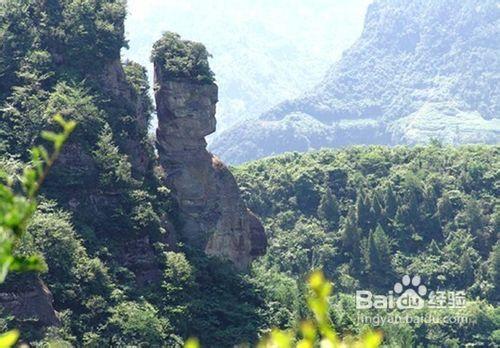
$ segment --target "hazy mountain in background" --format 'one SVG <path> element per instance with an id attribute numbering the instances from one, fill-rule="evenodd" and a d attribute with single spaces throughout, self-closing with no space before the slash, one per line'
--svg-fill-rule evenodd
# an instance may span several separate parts
<path id="1" fill-rule="evenodd" d="M 327 73 L 322 83 L 301 97 L 283 102 L 262 115 L 258 120 L 242 123 L 219 135 L 212 145 L 212 151 L 231 163 L 238 163 L 257 158 L 292 150 L 301 151 L 323 147 L 337 147 L 352 144 L 415 144 L 435 138 L 447 143 L 497 143 L 500 135 L 500 0 L 418 0 L 414 1 L 392 0 L 377 0 L 368 7 L 364 29 L 360 38 Z"/>
<path id="2" fill-rule="evenodd" d="M 241 120 L 258 117 L 261 113 L 280 102 L 298 96 L 319 82 L 331 63 L 338 59 L 343 51 L 351 45 L 361 33 L 365 11 L 370 0 L 318 0 L 304 1 L 298 0 L 254 1 L 246 0 L 238 1 L 220 0 L 214 1 L 192 0 L 181 1 L 169 0 L 129 0 L 126 28 L 130 49 L 123 51 L 123 55 L 146 66 L 151 70 L 149 55 L 153 42 L 164 31 L 175 31 L 184 38 L 204 43 L 213 57 L 210 63 L 215 74 L 220 90 L 217 108 L 218 132 Z"/>

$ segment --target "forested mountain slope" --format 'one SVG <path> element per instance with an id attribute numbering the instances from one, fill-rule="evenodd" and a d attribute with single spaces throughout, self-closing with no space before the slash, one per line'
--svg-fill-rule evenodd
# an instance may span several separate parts
<path id="1" fill-rule="evenodd" d="M 267 284 L 268 296 L 285 305 L 271 308 L 271 322 L 286 326 L 297 313 L 298 289 L 283 291 L 312 268 L 322 268 L 333 282 L 338 296 L 331 300 L 336 308 L 331 314 L 335 327 L 344 332 L 360 331 L 358 316 L 364 314 L 353 306 L 355 290 L 370 290 L 377 294 L 386 294 L 406 274 L 420 276 L 429 290 L 465 290 L 468 301 L 467 310 L 461 313 L 475 320 L 460 326 L 452 323 L 384 325 L 386 343 L 401 347 L 411 346 L 409 342 L 441 346 L 470 343 L 488 346 L 499 342 L 498 319 L 500 252 L 498 237 L 500 230 L 500 213 L 498 204 L 499 146 L 474 146 L 448 147 L 437 143 L 424 147 L 355 147 L 345 150 L 325 150 L 303 154 L 291 153 L 249 163 L 235 168 L 235 173 L 250 208 L 263 218 L 269 238 L 268 253 L 253 266 L 257 282 Z M 453 308 L 448 311 L 426 311 L 429 316 L 457 315 Z"/>
<path id="2" fill-rule="evenodd" d="M 246 121 L 221 134 L 211 147 L 212 151 L 231 163 L 240 163 L 248 160 L 289 151 L 304 151 L 326 147 L 336 147 L 352 144 L 408 144 L 423 143 L 434 137 L 446 143 L 497 143 L 500 136 L 500 92 L 498 83 L 500 76 L 500 8 L 497 0 L 473 0 L 457 1 L 449 0 L 427 1 L 377 0 L 369 6 L 362 35 L 325 76 L 323 82 L 300 98 L 284 102 L 265 113 L 256 121 Z"/>
<path id="3" fill-rule="evenodd" d="M 166 169 L 159 165 L 148 130 L 153 110 L 145 68 L 135 63 L 120 61 L 120 51 L 126 44 L 124 33 L 126 3 L 120 0 L 56 1 L 7 0 L 0 3 L 0 171 L 14 177 L 30 159 L 30 150 L 34 145 L 47 144 L 41 136 L 42 132 L 58 129 L 52 117 L 58 113 L 78 124 L 43 187 L 40 205 L 20 248 L 22 253 L 43 255 L 48 271 L 42 274 L 12 275 L 0 287 L 1 329 L 16 328 L 21 330 L 23 341 L 36 345 L 54 341 L 75 346 L 181 346 L 184 339 L 194 334 L 209 346 L 229 346 L 236 342 L 255 340 L 259 329 L 264 323 L 258 309 L 262 303 L 255 290 L 232 265 L 220 258 L 208 258 L 205 251 L 186 241 L 179 228 L 183 223 L 173 195 L 164 180 Z M 249 256 L 251 245 L 246 245 L 238 255 L 247 261 L 265 251 L 265 235 L 264 242 Z M 196 44 L 197 59 L 208 66 L 207 53 L 203 45 Z M 189 61 L 188 52 L 179 50 L 167 59 Z M 211 254 L 226 255 L 225 245 L 214 245 Z M 216 214 L 214 207 L 208 206 L 205 215 Z M 180 38 L 170 42 L 173 48 L 181 45 Z M 263 232 L 257 218 L 253 217 L 255 225 Z M 247 210 L 240 198 L 241 211 Z"/>

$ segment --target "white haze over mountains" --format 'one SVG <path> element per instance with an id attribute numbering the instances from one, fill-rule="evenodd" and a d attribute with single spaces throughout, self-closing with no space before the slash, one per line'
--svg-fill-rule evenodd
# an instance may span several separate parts
<path id="1" fill-rule="evenodd" d="M 219 132 L 244 119 L 254 118 L 283 100 L 294 98 L 318 83 L 327 70 L 360 35 L 367 7 L 371 0 L 158 0 L 128 0 L 129 12 L 126 28 L 130 49 L 123 52 L 124 57 L 145 65 L 151 73 L 149 58 L 152 46 L 164 31 L 178 32 L 183 38 L 204 43 L 213 56 L 211 63 L 220 89 L 217 115 Z"/>
<path id="2" fill-rule="evenodd" d="M 256 120 L 246 120 L 223 132 L 212 141 L 209 149 L 227 163 L 234 164 L 291 151 L 307 151 L 327 147 L 344 147 L 358 144 L 411 145 L 426 143 L 434 139 L 447 144 L 500 143 L 500 17 L 500 0 L 376 0 L 368 7 L 364 29 L 360 37 L 329 70 L 320 83 L 300 97 L 283 102 L 264 113 Z"/>

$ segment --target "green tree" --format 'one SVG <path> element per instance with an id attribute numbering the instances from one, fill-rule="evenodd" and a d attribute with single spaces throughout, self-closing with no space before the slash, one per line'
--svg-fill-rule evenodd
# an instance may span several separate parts
<path id="1" fill-rule="evenodd" d="M 442 252 L 441 251 L 436 241 L 433 239 L 430 244 L 428 249 L 429 251 L 432 255 L 438 255 Z"/>
<path id="2" fill-rule="evenodd" d="M 438 201 L 438 211 L 441 221 L 447 221 L 453 217 L 454 211 L 453 205 L 448 194 L 444 193 L 440 199 Z"/>
<path id="3" fill-rule="evenodd" d="M 360 191 L 357 196 L 356 203 L 356 216 L 357 224 L 364 229 L 369 229 L 371 225 L 371 215 L 370 213 L 371 205 L 369 197 L 362 191 Z"/>
<path id="4" fill-rule="evenodd" d="M 195 283 L 194 269 L 183 253 L 169 252 L 165 252 L 165 264 L 163 272 L 162 289 L 161 299 L 174 327 L 181 333 L 186 334 L 187 328 L 187 319 L 190 314 L 188 309 L 190 296 L 189 295 L 193 290 Z"/>
<path id="5" fill-rule="evenodd" d="M 384 196 L 384 210 L 387 217 L 387 218 L 392 219 L 395 217 L 397 210 L 397 202 L 393 187 L 392 185 L 388 185 Z"/>
<path id="6" fill-rule="evenodd" d="M 494 301 L 498 301 L 500 298 L 500 243 L 497 243 L 492 250 L 488 259 L 488 273 L 490 280 L 494 286 L 494 290 L 492 296 Z"/>
<path id="7" fill-rule="evenodd" d="M 297 203 L 299 209 L 305 214 L 310 215 L 314 215 L 317 211 L 320 200 L 319 194 L 314 182 L 314 177 L 308 173 L 301 173 L 298 177 L 294 182 L 294 186 L 295 196 Z"/>
<path id="8" fill-rule="evenodd" d="M 324 268 L 327 273 L 333 271 L 333 261 L 336 249 L 333 242 L 335 237 L 330 233 L 326 233 L 316 220 L 312 221 L 303 218 L 296 223 L 292 230 L 288 231 L 281 231 L 276 237 L 276 244 L 269 248 L 268 252 L 268 256 L 271 262 L 278 264 L 281 270 L 296 275 L 303 275 L 320 266 Z"/>
<path id="9" fill-rule="evenodd" d="M 54 145 L 51 155 L 42 145 L 31 149 L 31 165 L 25 166 L 22 175 L 18 176 L 18 181 L 14 180 L 11 173 L 0 171 L 0 240 L 0 284 L 4 282 L 9 272 L 46 271 L 46 264 L 40 255 L 27 255 L 20 252 L 19 245 L 26 234 L 27 227 L 37 208 L 37 195 L 49 172 L 60 153 L 64 144 L 76 126 L 75 121 L 66 122 L 59 114 L 53 118 L 62 128 L 62 132 L 58 134 L 46 131 L 42 134 L 43 138 Z M 0 346 L 8 348 L 15 344 L 19 336 L 19 331 L 12 330 L 0 336 Z M 15 190 L 23 189 L 20 193 Z"/>
<path id="10" fill-rule="evenodd" d="M 5 0 L 0 3 L 0 37 L 2 49 L 0 53 L 0 70 L 5 73 L 5 79 L 2 77 L 1 91 L 9 91 L 12 86 L 20 85 L 16 76 L 24 57 L 28 57 L 33 49 L 43 51 L 50 52 L 50 63 L 44 73 L 51 72 L 79 81 L 91 74 L 98 74 L 109 63 L 117 60 L 120 56 L 120 49 L 126 45 L 124 33 L 124 19 L 126 15 L 126 3 L 122 0 L 55 1 L 46 2 L 23 0 Z"/>
<path id="11" fill-rule="evenodd" d="M 0 139 L 2 139 L 3 146 L 0 147 L 0 151 L 13 155 L 20 156 L 24 160 L 29 159 L 29 151 L 39 139 L 39 135 L 42 130 L 47 125 L 50 118 L 44 116 L 45 104 L 49 94 L 43 87 L 50 74 L 46 74 L 42 71 L 42 68 L 49 58 L 48 53 L 43 51 L 33 51 L 29 55 L 23 59 L 17 75 L 18 79 L 18 85 L 12 87 L 12 92 L 6 100 L 0 113 Z"/>
<path id="12" fill-rule="evenodd" d="M 343 224 L 341 230 L 341 237 L 343 249 L 344 251 L 349 253 L 354 256 L 359 256 L 360 244 L 360 231 L 356 224 L 354 211 L 350 211 L 347 217 L 343 220 Z"/>
<path id="13" fill-rule="evenodd" d="M 311 238 L 313 229 L 296 229 L 298 220 L 304 225 L 316 223 L 316 215 L 307 215 L 295 204 L 297 192 L 289 184 L 301 175 L 306 176 L 313 185 L 322 182 L 322 178 L 333 172 L 338 180 L 338 171 L 342 170 L 342 185 L 335 189 L 340 211 L 349 213 L 341 221 L 339 233 L 328 233 L 334 237 L 328 243 L 333 251 L 332 262 L 326 258 L 315 264 L 328 268 L 338 290 L 347 291 L 357 284 L 365 288 L 372 286 L 385 293 L 396 280 L 391 278 L 396 274 L 420 274 L 431 288 L 463 289 L 461 263 L 464 253 L 470 257 L 473 273 L 476 277 L 467 289 L 471 296 L 493 301 L 498 290 L 493 288 L 494 260 L 491 243 L 500 223 L 500 215 L 496 210 L 494 179 L 497 175 L 496 164 L 498 146 L 478 146 L 394 148 L 356 147 L 343 150 L 324 150 L 301 154 L 288 154 L 245 164 L 235 169 L 237 179 L 246 194 L 245 198 L 257 206 L 267 228 L 269 241 L 268 253 L 261 261 L 264 268 L 273 272 L 285 272 L 292 277 L 297 277 L 291 266 L 307 264 L 307 254 L 304 239 Z M 481 301 L 486 307 L 480 306 L 476 301 L 467 314 L 479 315 L 481 324 L 461 330 L 449 326 L 399 327 L 386 330 L 385 344 L 399 346 L 410 343 L 409 335 L 414 338 L 413 343 L 443 344 L 440 337 L 450 337 L 448 342 L 457 346 L 472 343 L 491 345 L 493 314 L 492 305 Z M 380 262 L 377 240 L 374 226 L 372 236 L 368 236 L 370 228 L 363 227 L 361 267 L 357 272 L 353 264 L 357 258 L 354 254 L 357 235 L 351 232 L 358 228 L 356 216 L 362 211 L 364 199 L 358 199 L 363 194 L 368 195 L 373 206 L 375 192 L 383 192 L 379 200 L 384 208 L 382 215 L 387 214 L 388 201 L 392 201 L 392 218 L 379 221 L 387 237 L 389 247 L 384 262 Z M 482 228 L 476 232 L 489 237 L 482 248 L 478 243 L 478 235 L 472 235 L 467 216 L 468 200 L 476 201 L 482 213 Z M 366 166 L 360 168 L 359 159 L 363 153 L 377 151 L 384 157 L 385 174 L 369 172 Z M 339 312 L 335 307 L 335 327 L 342 332 L 354 332 L 359 329 L 353 322 L 349 312 Z M 465 188 L 460 178 L 464 162 L 477 162 L 479 185 L 470 181 Z M 368 270 L 367 261 L 370 248 L 373 264 L 384 266 L 373 274 Z M 399 336 L 393 331 L 404 332 L 404 340 Z M 327 243 L 316 238 L 315 243 Z M 340 301 L 336 296 L 332 303 Z"/>
<path id="14" fill-rule="evenodd" d="M 375 193 L 372 200 L 372 205 L 370 210 L 370 214 L 373 221 L 374 222 L 381 222 L 384 220 L 382 214 L 383 210 L 381 205 L 377 193 Z"/>
<path id="15" fill-rule="evenodd" d="M 42 135 L 45 139 L 53 144 L 53 153 L 49 155 L 48 151 L 41 146 L 32 149 L 32 164 L 25 167 L 19 183 L 14 181 L 8 174 L 0 172 L 0 178 L 6 180 L 5 184 L 0 184 L 0 230 L 2 237 L 0 252 L 0 262 L 1 268 L 0 283 L 4 281 L 10 270 L 18 271 L 37 270 L 43 269 L 44 265 L 39 257 L 15 255 L 14 251 L 18 246 L 19 240 L 24 236 L 26 228 L 36 209 L 37 204 L 36 197 L 51 168 L 54 164 L 61 151 L 64 144 L 76 126 L 76 122 L 67 122 L 59 115 L 53 118 L 63 129 L 62 133 L 58 134 L 46 131 Z M 22 186 L 23 194 L 15 194 L 16 184 Z"/>
<path id="16" fill-rule="evenodd" d="M 141 102 L 142 113 L 146 118 L 144 122 L 145 129 L 149 125 L 154 108 L 152 100 L 150 94 L 150 87 L 148 79 L 147 69 L 139 64 L 132 61 L 126 60 L 123 66 L 128 81 L 133 87 L 136 94 L 139 98 Z"/>
<path id="17" fill-rule="evenodd" d="M 390 259 L 390 242 L 381 225 L 378 224 L 374 232 L 370 232 L 367 242 L 365 257 L 366 269 L 369 274 L 370 281 L 376 286 L 382 286 L 391 280 L 388 277 L 392 271 Z"/>
<path id="18" fill-rule="evenodd" d="M 78 144 L 89 150 L 94 148 L 99 139 L 99 135 L 105 124 L 105 114 L 96 106 L 94 97 L 92 97 L 82 84 L 68 83 L 63 81 L 56 84 L 47 101 L 47 106 L 45 112 L 46 115 L 52 115 L 58 113 L 67 118 L 71 117 L 71 119 L 75 120 L 79 125 L 72 137 L 71 142 Z"/>
<path id="19" fill-rule="evenodd" d="M 97 148 L 93 153 L 96 160 L 100 167 L 100 185 L 105 188 L 116 187 L 123 187 L 130 186 L 133 182 L 131 171 L 131 165 L 126 156 L 120 153 L 119 148 L 115 145 L 111 128 L 106 125 L 100 134 L 97 144 Z"/>
<path id="20" fill-rule="evenodd" d="M 339 223 L 340 213 L 339 208 L 339 204 L 335 196 L 334 196 L 328 187 L 321 199 L 318 209 L 317 214 L 322 220 L 326 222 L 327 227 L 331 230 L 337 229 Z"/>
<path id="21" fill-rule="evenodd" d="M 343 223 L 341 229 L 341 234 L 342 248 L 343 252 L 349 256 L 355 271 L 359 272 L 361 264 L 361 232 L 355 221 L 356 220 L 354 211 L 352 209 L 346 218 L 343 219 Z"/>
<path id="22" fill-rule="evenodd" d="M 322 272 L 318 271 L 311 273 L 308 282 L 309 290 L 307 298 L 308 308 L 312 315 L 312 319 L 303 321 L 300 325 L 296 325 L 301 329 L 297 329 L 285 331 L 277 329 L 273 329 L 270 333 L 259 342 L 257 348 L 271 348 L 275 347 L 286 348 L 310 348 L 315 347 L 318 343 L 322 346 L 335 348 L 340 347 L 356 347 L 375 348 L 381 345 L 382 339 L 382 333 L 367 330 L 361 338 L 348 337 L 344 339 L 339 338 L 337 334 L 334 330 L 329 315 L 329 308 L 330 296 L 332 289 L 332 284 L 325 279 Z"/>
<path id="23" fill-rule="evenodd" d="M 168 320 L 159 316 L 158 311 L 150 304 L 146 302 L 124 302 L 119 304 L 115 307 L 109 320 L 107 329 L 111 338 L 111 342 L 113 346 L 128 346 L 132 345 L 137 346 L 166 346 L 171 330 Z"/>
<path id="24" fill-rule="evenodd" d="M 109 309 L 111 292 L 115 289 L 108 268 L 97 258 L 90 257 L 82 242 L 77 235 L 71 220 L 71 215 L 63 211 L 53 202 L 42 201 L 28 226 L 28 230 L 20 246 L 20 251 L 25 254 L 37 254 L 42 255 L 48 267 L 48 271 L 43 276 L 44 281 L 48 284 L 53 295 L 56 308 L 74 308 L 72 321 L 79 317 L 79 326 L 73 328 L 75 333 L 82 334 L 88 329 L 96 327 L 104 321 L 107 316 L 105 312 Z"/>
<path id="25" fill-rule="evenodd" d="M 482 253 L 486 254 L 487 250 L 489 249 L 488 245 L 489 239 L 489 232 L 485 228 L 486 220 L 484 216 L 481 208 L 478 201 L 472 199 L 467 201 L 465 207 L 463 216 L 466 227 L 472 235 L 476 237 L 476 241 L 478 248 Z"/>
<path id="26" fill-rule="evenodd" d="M 474 269 L 469 254 L 466 252 L 461 256 L 460 261 L 460 268 L 462 276 L 461 278 L 463 287 L 467 287 L 471 285 L 473 283 L 474 279 Z"/>
<path id="27" fill-rule="evenodd" d="M 412 225 L 411 214 L 409 206 L 407 204 L 403 204 L 398 207 L 397 212 L 394 219 L 393 225 L 396 232 L 399 236 L 400 245 L 403 250 L 406 250 L 411 247 L 410 242 L 414 231 L 414 227 Z"/>
<path id="28" fill-rule="evenodd" d="M 263 294 L 262 298 L 265 300 L 264 315 L 266 319 L 266 324 L 272 327 L 289 328 L 293 327 L 301 312 L 301 295 L 299 285 L 295 278 L 280 271 L 277 267 L 269 268 L 264 264 L 256 262 L 252 265 L 251 273 L 247 276 L 255 286 L 257 290 Z"/>

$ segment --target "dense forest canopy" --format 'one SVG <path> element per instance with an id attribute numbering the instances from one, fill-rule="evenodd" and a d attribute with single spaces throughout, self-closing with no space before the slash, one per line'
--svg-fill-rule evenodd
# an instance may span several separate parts
<path id="1" fill-rule="evenodd" d="M 264 218 L 270 241 L 267 254 L 254 265 L 254 272 L 269 282 L 268 293 L 286 304 L 287 314 L 283 314 L 284 308 L 272 308 L 273 322 L 282 324 L 297 314 L 292 292 L 281 293 L 277 285 L 299 279 L 311 269 L 322 268 L 333 281 L 339 294 L 337 312 L 332 313 L 336 326 L 346 332 L 358 330 L 353 300 L 356 289 L 369 289 L 376 293 L 386 293 L 406 274 L 419 274 L 429 289 L 465 290 L 470 303 L 470 316 L 481 315 L 480 325 L 470 325 L 457 330 L 451 325 L 415 326 L 398 328 L 413 337 L 414 341 L 437 345 L 470 342 L 490 344 L 498 339 L 498 331 L 493 332 L 499 316 L 497 306 L 500 294 L 498 273 L 500 213 L 498 209 L 499 146 L 473 146 L 451 147 L 435 143 L 429 146 L 412 148 L 404 147 L 355 147 L 344 150 L 324 150 L 307 154 L 291 153 L 242 165 L 234 170 L 250 208 Z M 403 334 L 390 333 L 387 341 L 402 344 Z M 482 310 L 472 315 L 474 306 Z M 435 337 L 446 337 L 444 343 Z"/>

